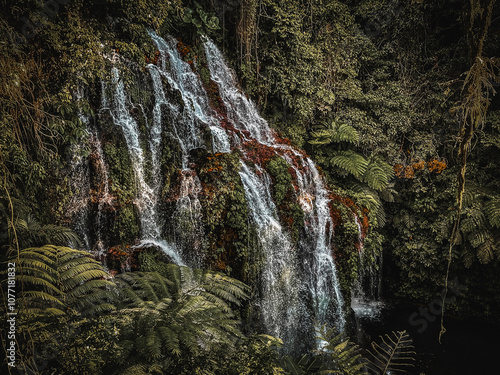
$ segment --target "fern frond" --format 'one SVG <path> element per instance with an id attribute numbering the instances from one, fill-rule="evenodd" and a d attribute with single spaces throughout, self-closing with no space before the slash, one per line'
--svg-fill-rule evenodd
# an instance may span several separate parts
<path id="1" fill-rule="evenodd" d="M 31 302 L 34 300 L 41 300 L 47 302 L 51 302 L 60 306 L 64 306 L 65 305 L 61 300 L 61 299 L 50 294 L 45 292 L 39 291 L 24 291 L 22 294 L 23 298 L 25 298 L 29 301 Z"/>
<path id="2" fill-rule="evenodd" d="M 69 245 L 78 247 L 82 246 L 82 242 L 76 233 L 69 228 L 51 224 L 41 225 L 32 215 L 28 214 L 24 216 L 16 218 L 14 221 L 9 220 L 8 223 L 9 228 L 15 228 L 18 233 L 18 237 L 20 241 L 20 246 L 23 248 L 34 246 L 41 246 L 48 243 L 60 246 L 67 246 Z"/>
<path id="3" fill-rule="evenodd" d="M 157 360 L 159 354 L 176 356 L 196 354 L 217 344 L 233 345 L 235 340 L 242 335 L 238 328 L 239 322 L 235 317 L 230 304 L 240 304 L 240 299 L 247 298 L 248 286 L 238 281 L 210 271 L 195 269 L 169 264 L 163 268 L 164 275 L 154 272 L 136 272 L 117 275 L 115 279 L 117 287 L 116 298 L 120 300 L 123 307 L 119 312 L 133 317 L 135 323 L 133 342 L 134 348 L 151 361 Z"/>
<path id="4" fill-rule="evenodd" d="M 497 250 L 495 240 L 490 236 L 489 235 L 482 243 L 478 248 L 477 251 L 477 256 L 479 260 L 482 264 L 485 264 L 489 262 L 494 259 L 495 250 Z"/>
<path id="5" fill-rule="evenodd" d="M 99 296 L 102 291 L 104 293 L 109 295 L 109 291 L 101 290 L 105 288 L 110 288 L 116 285 L 112 282 L 107 280 L 102 280 L 98 279 L 96 280 L 90 280 L 84 283 L 69 291 L 67 294 L 68 297 L 77 298 L 87 294 L 92 293 L 96 296 Z"/>
<path id="6" fill-rule="evenodd" d="M 369 369 L 373 374 L 382 375 L 406 373 L 406 368 L 414 366 L 412 362 L 416 359 L 413 357 L 417 354 L 413 350 L 412 340 L 411 339 L 406 331 L 400 331 L 396 332 L 392 332 L 391 335 L 380 336 L 380 343 L 372 342 L 372 351 L 369 351 L 371 357 L 369 360 Z"/>
<path id="7" fill-rule="evenodd" d="M 370 220 L 374 223 L 381 227 L 385 225 L 386 221 L 386 214 L 381 200 L 378 192 L 368 188 L 359 184 L 353 184 L 351 188 L 356 192 L 356 201 L 363 207 L 367 208 L 369 212 Z"/>
<path id="8" fill-rule="evenodd" d="M 368 164 L 365 172 L 362 176 L 362 181 L 366 183 L 369 187 L 375 190 L 380 191 L 387 188 L 389 181 L 393 178 L 394 174 L 393 169 L 390 165 L 381 160 L 377 158 L 371 158 Z"/>
<path id="9" fill-rule="evenodd" d="M 358 143 L 359 135 L 356 129 L 349 125 L 345 124 L 339 124 L 334 121 L 329 125 L 329 127 L 312 132 L 311 135 L 313 139 L 309 141 L 310 144 L 321 145 L 344 142 L 353 144 Z"/>
<path id="10" fill-rule="evenodd" d="M 173 354 L 179 357 L 180 356 L 182 352 L 181 352 L 179 340 L 177 335 L 170 327 L 164 326 L 158 327 L 158 331 L 163 341 L 163 342 L 169 351 Z"/>
<path id="11" fill-rule="evenodd" d="M 336 154 L 329 159 L 329 162 L 331 165 L 341 169 L 359 179 L 364 175 L 367 169 L 368 165 L 368 161 L 361 155 L 351 150 L 346 151 L 341 151 Z"/>
<path id="12" fill-rule="evenodd" d="M 58 294 L 62 294 L 61 290 L 54 285 L 55 280 L 52 278 L 47 276 L 43 277 L 32 276 L 24 274 L 25 275 L 16 275 L 16 279 L 21 283 L 31 284 L 32 285 L 42 287 L 47 293 Z M 25 272 L 25 270 L 22 271 Z"/>
<path id="13" fill-rule="evenodd" d="M 44 308 L 47 314 L 51 314 L 49 309 L 56 305 L 64 307 L 65 312 L 75 308 L 81 311 L 88 309 L 92 305 L 99 306 L 106 297 L 100 292 L 115 285 L 111 282 L 103 279 L 109 277 L 108 273 L 104 269 L 98 262 L 90 258 L 89 253 L 61 246 L 47 245 L 42 247 L 24 249 L 20 251 L 18 261 L 21 266 L 22 273 L 17 275 L 16 279 L 23 284 L 25 304 L 27 309 L 35 309 Z M 95 309 L 107 309 L 102 306 Z"/>
<path id="14" fill-rule="evenodd" d="M 335 328 L 327 329 L 326 326 L 322 326 L 317 332 L 317 338 L 326 344 L 320 349 L 319 354 L 328 358 L 333 364 L 318 372 L 320 374 L 335 374 L 358 375 L 367 375 L 364 370 L 365 364 L 365 359 L 360 355 L 361 350 L 360 347 L 354 344 L 342 333 L 338 333 Z"/>
<path id="15" fill-rule="evenodd" d="M 154 359 L 158 359 L 162 356 L 161 347 L 162 347 L 160 338 L 154 330 L 150 330 L 146 332 L 145 341 L 148 353 L 150 358 Z"/>
<path id="16" fill-rule="evenodd" d="M 148 375 L 151 373 L 148 371 L 148 367 L 145 365 L 135 365 L 128 368 L 121 373 L 121 375 Z"/>
<path id="17" fill-rule="evenodd" d="M 489 201 L 485 204 L 485 212 L 489 222 L 491 226 L 498 228 L 500 228 L 500 198 L 496 198 Z"/>
<path id="18" fill-rule="evenodd" d="M 311 358 L 306 354 L 305 354 L 296 360 L 289 356 L 284 356 L 281 360 L 281 365 L 290 375 L 294 375 L 317 374 L 324 367 L 321 358 L 317 356 Z"/>

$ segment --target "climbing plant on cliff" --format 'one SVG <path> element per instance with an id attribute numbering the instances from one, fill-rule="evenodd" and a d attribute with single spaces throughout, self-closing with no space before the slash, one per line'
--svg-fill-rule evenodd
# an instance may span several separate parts
<path id="1" fill-rule="evenodd" d="M 466 32 L 469 48 L 469 54 L 472 61 L 472 66 L 466 74 L 461 93 L 462 97 L 456 109 L 460 123 L 460 139 L 458 149 L 458 156 L 460 168 L 457 179 L 458 186 L 457 193 L 457 214 L 450 238 L 450 244 L 448 254 L 448 262 L 445 280 L 445 290 L 447 290 L 453 247 L 459 230 L 463 204 L 463 197 L 465 190 L 467 157 L 470 151 L 472 139 L 478 129 L 484 125 L 493 90 L 492 82 L 498 81 L 500 77 L 500 59 L 483 57 L 483 49 L 491 19 L 495 0 L 471 0 L 468 12 L 469 19 L 466 28 Z M 443 297 L 443 309 L 441 317 L 441 330 L 439 334 L 439 340 L 446 330 L 443 324 L 444 316 L 444 303 L 446 296 L 446 291 Z"/>

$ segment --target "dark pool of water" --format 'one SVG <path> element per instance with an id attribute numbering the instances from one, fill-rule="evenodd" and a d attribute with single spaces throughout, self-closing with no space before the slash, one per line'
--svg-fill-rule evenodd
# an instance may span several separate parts
<path id="1" fill-rule="evenodd" d="M 438 336 L 440 329 L 440 316 L 428 312 L 425 317 L 419 307 L 411 306 L 392 306 L 386 305 L 378 308 L 379 314 L 358 314 L 358 341 L 362 347 L 368 348 L 372 340 L 378 340 L 380 335 L 394 331 L 406 330 L 412 338 L 417 355 L 414 369 L 409 369 L 408 374 L 443 375 L 500 375 L 500 328 L 486 323 L 474 320 L 459 320 L 449 316 L 445 316 L 446 333 L 442 336 L 442 345 L 438 341 Z"/>

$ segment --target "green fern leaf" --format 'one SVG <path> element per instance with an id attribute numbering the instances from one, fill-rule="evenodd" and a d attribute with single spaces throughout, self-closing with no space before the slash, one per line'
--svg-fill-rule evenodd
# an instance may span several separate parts
<path id="1" fill-rule="evenodd" d="M 349 150 L 350 151 L 342 151 L 331 157 L 329 161 L 331 165 L 339 168 L 359 179 L 364 175 L 366 171 L 368 166 L 368 162 L 362 155 L 358 154 L 353 151 Z"/>
<path id="2" fill-rule="evenodd" d="M 498 228 L 500 228 L 500 199 L 498 198 L 497 198 L 490 201 L 485 204 L 485 212 L 487 216 L 489 222 L 491 226 Z"/>
<path id="3" fill-rule="evenodd" d="M 325 325 L 317 331 L 317 338 L 326 344 L 319 350 L 319 354 L 329 359 L 328 363 L 333 364 L 320 370 L 318 374 L 329 374 L 362 375 L 366 375 L 364 369 L 365 365 L 365 361 L 360 353 L 361 349 L 350 341 L 343 333 L 339 333 L 334 329 L 327 329 Z"/>
<path id="4" fill-rule="evenodd" d="M 400 331 L 396 332 L 392 332 L 391 335 L 380 336 L 380 343 L 372 342 L 372 351 L 369 351 L 371 358 L 369 361 L 369 368 L 372 373 L 378 375 L 385 375 L 406 373 L 406 368 L 413 366 L 414 357 L 416 353 L 413 350 L 412 341 L 406 331 Z"/>
<path id="5" fill-rule="evenodd" d="M 310 144 L 319 145 L 325 145 L 327 144 L 345 142 L 354 144 L 358 142 L 359 136 L 358 132 L 352 126 L 345 124 L 339 124 L 334 121 L 327 127 L 311 133 L 312 138 L 309 142 Z"/>

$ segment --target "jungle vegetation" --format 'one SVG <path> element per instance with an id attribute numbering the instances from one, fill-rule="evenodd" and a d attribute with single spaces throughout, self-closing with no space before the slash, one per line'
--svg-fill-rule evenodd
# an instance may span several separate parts
<path id="1" fill-rule="evenodd" d="M 70 227 L 66 209 L 71 199 L 67 173 L 75 144 L 84 144 L 83 157 L 90 156 L 80 113 L 94 115 L 98 95 L 93 91 L 88 99 L 73 95 L 81 83 L 94 87 L 108 74 L 105 55 L 118 53 L 142 68 L 156 54 L 147 29 L 168 33 L 188 44 L 185 59 L 200 55 L 202 35 L 208 35 L 221 47 L 240 80 L 243 89 L 256 103 L 273 128 L 297 146 L 304 149 L 321 168 L 337 197 L 348 197 L 348 202 L 369 223 L 363 248 L 372 262 L 383 256 L 384 299 L 424 304 L 437 297 L 448 281 L 457 278 L 466 291 L 446 311 L 460 317 L 483 319 L 500 325 L 500 7 L 494 0 L 0 0 L 0 233 L 1 263 L 16 262 L 22 271 L 16 278 L 23 291 L 18 294 L 18 307 L 24 316 L 17 321 L 19 359 L 25 374 L 383 374 L 402 370 L 388 353 L 404 352 L 410 364 L 414 351 L 405 332 L 394 332 L 363 353 L 350 339 L 323 326 L 317 333 L 327 344 L 323 350 L 296 359 L 280 355 L 278 338 L 250 332 L 243 325 L 252 286 L 252 271 L 242 260 L 246 255 L 250 234 L 242 230 L 242 184 L 229 171 L 217 182 L 209 172 L 214 164 L 229 169 L 235 162 L 230 156 L 213 159 L 201 168 L 200 179 L 237 192 L 229 201 L 222 195 L 207 208 L 208 237 L 215 242 L 221 238 L 222 226 L 239 232 L 230 249 L 240 257 L 228 267 L 224 254 L 214 256 L 209 271 L 165 264 L 157 254 L 145 252 L 138 256 L 136 271 L 114 274 L 80 248 L 81 240 Z M 121 210 L 109 238 L 118 254 L 139 231 L 130 202 L 134 188 L 129 162 L 112 137 L 104 152 L 113 160 L 113 190 Z M 355 245 L 357 233 L 344 198 L 337 200 L 340 219 L 336 232 L 343 290 L 348 291 L 359 270 Z M 269 167 L 280 182 L 274 196 L 283 212 L 291 212 L 295 222 L 303 220 L 300 210 L 285 203 L 290 178 L 277 160 L 269 160 Z M 229 207 L 240 207 L 231 218 L 223 216 Z M 215 216 L 227 218 L 227 226 L 213 219 Z M 167 168 L 162 172 L 173 180 L 174 171 Z M 6 281 L 6 267 L 2 266 L 2 281 Z M 179 151 L 170 148 L 173 160 Z M 5 343 L 5 330 L 2 328 L 2 342 Z"/>

